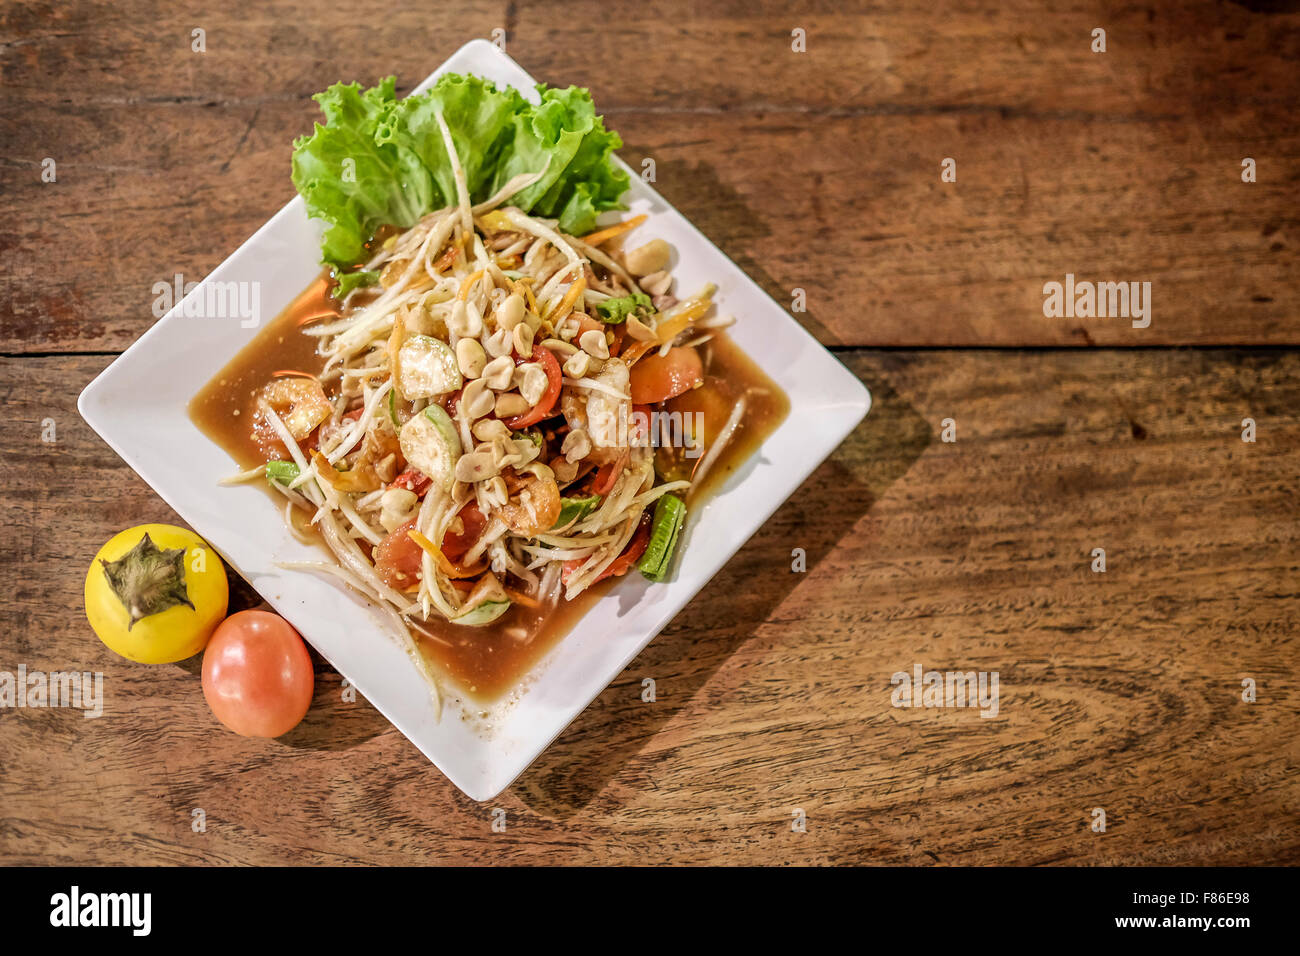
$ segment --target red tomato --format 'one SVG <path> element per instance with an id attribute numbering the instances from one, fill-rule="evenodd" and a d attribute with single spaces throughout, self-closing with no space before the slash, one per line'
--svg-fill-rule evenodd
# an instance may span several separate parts
<path id="1" fill-rule="evenodd" d="M 695 349 L 684 347 L 671 348 L 662 358 L 656 351 L 644 356 L 632 368 L 630 374 L 630 390 L 632 402 L 636 404 L 656 404 L 686 392 L 704 379 L 702 363 Z"/>
<path id="2" fill-rule="evenodd" d="M 392 489 L 401 488 L 413 492 L 419 498 L 423 498 L 432 484 L 432 480 L 415 469 L 409 469 L 396 477 L 396 478 L 388 487 Z"/>
<path id="3" fill-rule="evenodd" d="M 411 519 L 388 535 L 379 545 L 375 546 L 372 557 L 376 571 L 383 581 L 399 591 L 415 587 L 418 582 L 416 575 L 420 569 L 423 550 L 407 533 L 416 527 L 416 519 Z"/>
<path id="4" fill-rule="evenodd" d="M 617 459 L 601 467 L 597 472 L 591 486 L 591 492 L 603 497 L 612 490 L 617 480 L 628 464 L 630 452 L 625 450 Z"/>
<path id="5" fill-rule="evenodd" d="M 463 507 L 459 513 L 463 526 L 463 532 L 457 533 L 449 530 L 443 535 L 442 549 L 444 554 L 450 561 L 459 561 L 479 539 L 487 522 L 476 504 L 471 502 Z"/>
<path id="6" fill-rule="evenodd" d="M 545 419 L 549 416 L 560 394 L 562 386 L 562 373 L 559 363 L 548 349 L 540 345 L 535 345 L 530 359 L 542 365 L 548 380 L 548 387 L 540 401 L 530 410 L 522 415 L 506 420 L 507 427 L 513 430 L 521 430 Z M 517 364 L 522 364 L 524 359 L 516 359 Z"/>
<path id="7" fill-rule="evenodd" d="M 290 624 L 277 615 L 261 610 L 248 610 L 231 615 L 216 628 L 205 650 L 202 668 L 202 689 L 211 710 L 222 724 L 239 735 L 271 738 L 281 736 L 299 724 L 310 706 L 314 688 L 313 666 L 305 644 Z"/>
<path id="8" fill-rule="evenodd" d="M 642 515 L 638 528 L 621 554 L 613 560 L 610 564 L 592 583 L 597 583 L 611 577 L 625 575 L 642 556 L 648 546 L 651 537 L 652 523 L 650 512 L 646 511 Z M 564 562 L 562 570 L 562 579 L 565 581 L 584 563 L 585 559 L 572 559 Z"/>

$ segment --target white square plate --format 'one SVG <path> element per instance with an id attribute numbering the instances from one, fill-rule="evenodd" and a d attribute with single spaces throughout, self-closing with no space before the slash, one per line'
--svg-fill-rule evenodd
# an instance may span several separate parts
<path id="1" fill-rule="evenodd" d="M 316 574 L 279 569 L 275 562 L 319 557 L 290 536 L 272 499 L 259 487 L 218 487 L 216 481 L 236 470 L 227 454 L 198 430 L 187 415 L 187 402 L 258 332 L 234 318 L 186 318 L 181 301 L 83 391 L 78 408 L 89 425 L 337 669 L 469 797 L 487 801 L 505 789 L 644 648 L 865 416 L 871 397 L 862 384 L 689 222 L 630 170 L 632 186 L 626 198 L 632 213 L 648 213 L 635 239 L 665 238 L 676 248 L 680 260 L 674 272 L 681 289 L 716 282 L 719 310 L 738 317 L 732 338 L 789 394 L 791 413 L 759 450 L 688 522 L 673 579 L 653 587 L 636 574 L 620 581 L 534 669 L 521 692 L 494 715 L 490 729 L 459 718 L 450 708 L 440 721 L 422 679 L 395 639 L 383 633 L 376 617 L 363 603 Z M 190 294 L 203 297 L 210 282 L 259 283 L 261 321 L 273 318 L 319 274 L 319 223 L 310 222 L 300 196 L 285 206 Z M 480 39 L 466 44 L 416 89 L 423 91 L 443 72 L 475 73 L 534 97 L 532 77 L 490 43 Z"/>

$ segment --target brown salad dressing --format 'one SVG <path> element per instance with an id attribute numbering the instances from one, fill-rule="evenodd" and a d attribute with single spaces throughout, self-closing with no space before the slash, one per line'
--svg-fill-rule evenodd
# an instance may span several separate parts
<path id="1" fill-rule="evenodd" d="M 338 314 L 337 304 L 329 296 L 329 280 L 323 274 L 247 345 L 192 399 L 187 410 L 197 427 L 232 456 L 241 468 L 252 468 L 268 460 L 268 447 L 253 434 L 257 395 L 277 371 L 293 370 L 318 374 L 325 359 L 316 352 L 317 339 L 299 331 L 311 319 L 324 315 L 327 322 Z M 532 609 L 517 603 L 488 627 L 461 627 L 436 618 L 422 624 L 439 639 L 412 632 L 422 652 L 437 670 L 477 703 L 488 703 L 513 689 L 537 662 L 618 579 L 596 583 L 570 603 L 561 599 L 555 607 Z M 704 440 L 701 455 L 707 453 L 707 440 L 722 429 L 738 396 L 745 395 L 746 407 L 736 431 L 702 483 L 692 488 L 687 499 L 688 508 L 700 504 L 749 458 L 789 412 L 788 397 L 722 332 L 700 347 L 705 373 L 703 385 L 664 404 L 664 410 L 701 414 Z M 688 458 L 661 448 L 659 463 L 671 477 L 685 476 L 702 457 Z"/>

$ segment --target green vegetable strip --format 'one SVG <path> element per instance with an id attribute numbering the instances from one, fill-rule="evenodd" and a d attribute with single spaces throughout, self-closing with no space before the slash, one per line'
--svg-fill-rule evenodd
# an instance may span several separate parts
<path id="1" fill-rule="evenodd" d="M 636 292 L 626 296 L 607 300 L 596 305 L 596 309 L 601 319 L 607 324 L 620 324 L 631 314 L 645 314 L 653 310 L 652 300 L 644 293 Z"/>
<path id="2" fill-rule="evenodd" d="M 379 282 L 379 272 L 372 270 L 368 271 L 362 270 L 347 272 L 340 272 L 335 270 L 333 276 L 337 284 L 334 295 L 341 300 L 345 298 L 353 289 L 367 287 Z"/>
<path id="3" fill-rule="evenodd" d="M 559 90 L 539 85 L 540 103 L 533 105 L 512 88 L 501 89 L 480 77 L 446 74 L 427 92 L 397 100 L 392 76 L 370 89 L 339 83 L 316 96 L 327 121 L 293 143 L 292 179 L 311 216 L 326 222 L 321 259 L 333 269 L 341 293 L 375 281 L 374 273 L 347 271 L 372 255 L 368 245 L 382 225 L 408 229 L 429 211 L 457 203 L 455 180 L 436 116 L 441 113 L 450 130 L 474 202 L 485 200 L 518 173 L 544 173 L 541 179 L 510 199 L 511 204 L 537 215 L 558 218 L 562 231 L 580 235 L 593 229 L 599 212 L 624 207 L 618 202 L 630 183 L 627 174 L 614 166 L 611 153 L 623 144 L 618 134 L 605 129 L 587 90 L 575 87 Z"/>
<path id="4" fill-rule="evenodd" d="M 669 569 L 686 511 L 685 503 L 675 495 L 667 494 L 658 499 L 652 521 L 650 542 L 637 565 L 645 577 L 653 581 L 662 581 Z"/>
<path id="5" fill-rule="evenodd" d="M 269 481 L 274 481 L 287 486 L 299 477 L 300 469 L 298 465 L 291 461 L 274 460 L 266 463 L 266 476 Z"/>
<path id="6" fill-rule="evenodd" d="M 567 497 L 561 499 L 561 511 L 552 528 L 563 528 L 571 522 L 585 517 L 593 511 L 600 503 L 602 498 L 599 494 L 579 498 Z"/>

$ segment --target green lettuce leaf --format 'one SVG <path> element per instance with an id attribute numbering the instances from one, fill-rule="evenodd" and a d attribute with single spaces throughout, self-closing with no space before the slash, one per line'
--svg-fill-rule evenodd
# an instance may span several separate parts
<path id="1" fill-rule="evenodd" d="M 379 282 L 379 272 L 372 270 L 343 271 L 335 270 L 332 275 L 336 283 L 332 295 L 341 300 L 347 297 L 354 289 L 371 286 Z"/>
<path id="2" fill-rule="evenodd" d="M 514 118 L 513 136 L 504 149 L 497 168 L 492 190 L 498 189 L 516 175 L 546 171 L 541 179 L 515 195 L 511 201 L 522 209 L 554 219 L 555 193 L 564 188 L 566 175 L 586 136 L 593 129 L 594 107 L 585 92 L 573 87 L 563 91 L 552 90 L 539 86 L 540 103 L 520 110 Z"/>
<path id="3" fill-rule="evenodd" d="M 605 129 L 602 118 L 596 115 L 588 91 L 573 86 L 563 91 L 545 91 L 542 102 L 561 102 L 569 113 L 571 125 L 580 125 L 582 138 L 578 148 L 556 181 L 551 185 L 532 211 L 559 220 L 560 229 L 570 234 L 580 234 L 591 231 L 600 212 L 624 207 L 618 201 L 629 185 L 629 176 L 614 166 L 611 160 L 612 152 L 623 144 L 617 133 Z"/>
<path id="4" fill-rule="evenodd" d="M 316 97 L 328 122 L 316 125 L 312 135 L 295 140 L 291 174 L 295 187 L 305 199 L 309 214 L 328 223 L 322 242 L 322 260 L 336 269 L 366 259 L 366 245 L 381 225 L 408 228 L 433 206 L 433 182 L 424 164 L 409 150 L 376 141 L 375 133 L 396 106 L 392 77 L 363 92 L 358 84 L 336 84 Z"/>
<path id="5" fill-rule="evenodd" d="M 452 166 L 437 119 L 440 111 L 451 134 L 459 160 L 465 172 L 469 192 L 475 203 L 489 196 L 499 155 L 509 137 L 513 119 L 528 105 L 514 89 L 498 90 L 493 83 L 478 76 L 443 75 L 427 93 L 408 97 L 397 104 L 376 130 L 376 139 L 381 143 L 391 144 L 418 156 L 438 188 L 438 195 L 426 211 L 455 203 L 458 195 Z"/>
<path id="6" fill-rule="evenodd" d="M 347 271 L 370 256 L 368 245 L 382 226 L 409 228 L 428 212 L 457 202 L 456 182 L 436 116 L 441 113 L 451 134 L 472 201 L 481 202 L 518 174 L 545 172 L 539 180 L 510 199 L 509 203 L 541 217 L 558 219 L 561 230 L 576 235 L 592 230 L 600 212 L 618 208 L 630 178 L 612 164 L 612 153 L 623 144 L 618 134 L 605 128 L 587 90 L 575 87 L 557 90 L 538 85 L 540 102 L 532 105 L 514 88 L 500 89 L 481 77 L 447 74 L 425 93 L 397 100 L 392 76 L 366 91 L 357 84 L 336 84 L 316 97 L 327 121 L 293 143 L 292 178 L 311 216 L 328 224 L 322 240 L 322 261 L 334 269 L 337 296 L 376 280 L 374 273 Z"/>
<path id="7" fill-rule="evenodd" d="M 629 295 L 619 298 L 608 299 L 595 305 L 597 312 L 602 321 L 608 324 L 621 324 L 629 315 L 634 314 L 643 317 L 653 311 L 653 304 L 651 298 L 642 292 L 635 292 Z"/>

